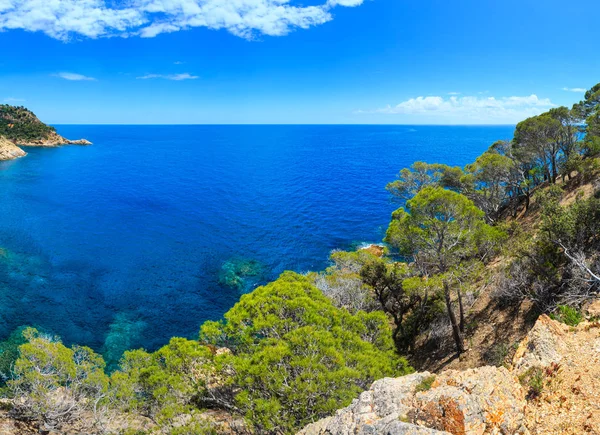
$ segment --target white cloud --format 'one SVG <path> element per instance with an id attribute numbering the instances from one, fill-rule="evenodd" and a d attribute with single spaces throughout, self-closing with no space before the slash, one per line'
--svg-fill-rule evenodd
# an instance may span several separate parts
<path id="1" fill-rule="evenodd" d="M 459 95 L 462 93 L 460 92 L 449 92 L 446 94 L 454 96 Z"/>
<path id="2" fill-rule="evenodd" d="M 75 73 L 65 72 L 61 72 L 54 75 L 57 77 L 59 77 L 66 80 L 73 81 L 96 81 L 96 79 L 92 77 L 87 76 Z"/>
<path id="3" fill-rule="evenodd" d="M 525 118 L 539 114 L 548 109 L 555 106 L 548 98 L 540 98 L 533 94 L 529 96 L 515 96 L 498 98 L 492 97 L 482 97 L 466 96 L 462 97 L 452 96 L 448 98 L 437 96 L 418 97 L 409 99 L 397 105 L 374 110 L 366 113 L 375 113 L 397 115 L 411 115 L 424 118 L 435 119 L 437 123 L 439 121 L 473 123 L 497 123 L 501 122 L 512 123 L 517 122 Z"/>
<path id="4" fill-rule="evenodd" d="M 585 93 L 587 90 L 584 88 L 571 88 L 565 87 L 561 89 L 564 91 L 566 91 L 578 93 Z"/>
<path id="5" fill-rule="evenodd" d="M 20 98 L 8 97 L 3 100 L 5 104 L 6 103 L 17 103 L 24 102 L 27 100 Z"/>
<path id="6" fill-rule="evenodd" d="M 275 36 L 284 35 L 297 28 L 308 28 L 332 20 L 331 9 L 338 6 L 353 7 L 361 5 L 365 0 L 320 0 L 326 2 L 316 6 L 297 6 L 297 0 L 129 0 L 118 6 L 115 0 L 0 0 L 0 30 L 23 29 L 29 31 L 40 31 L 56 39 L 67 40 L 77 36 L 93 38 L 113 36 L 130 36 L 153 37 L 159 34 L 178 31 L 195 27 L 204 27 L 212 29 L 225 29 L 235 35 L 250 39 L 261 34 Z"/>
<path id="7" fill-rule="evenodd" d="M 188 80 L 197 79 L 200 77 L 198 76 L 192 75 L 188 73 L 183 73 L 179 74 L 147 74 L 143 76 L 137 77 L 137 79 L 144 79 L 142 80 L 151 79 L 164 79 L 176 81 Z"/>

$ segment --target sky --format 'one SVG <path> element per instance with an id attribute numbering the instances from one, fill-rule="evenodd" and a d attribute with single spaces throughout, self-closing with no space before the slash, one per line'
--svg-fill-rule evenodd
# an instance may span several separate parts
<path id="1" fill-rule="evenodd" d="M 597 27 L 594 22 L 600 11 L 598 0 L 574 0 L 567 3 L 556 0 L 283 0 L 0 0 L 0 103 L 28 106 L 44 121 L 53 124 L 510 124 L 557 106 L 571 105 L 583 98 L 584 91 L 600 81 L 600 62 Z"/>

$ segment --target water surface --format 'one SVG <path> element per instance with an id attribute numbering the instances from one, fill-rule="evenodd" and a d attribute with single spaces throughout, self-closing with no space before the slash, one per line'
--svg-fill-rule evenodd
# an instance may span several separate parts
<path id="1" fill-rule="evenodd" d="M 19 325 L 35 325 L 63 337 L 64 341 L 89 345 L 115 359 L 124 348 L 141 346 L 153 350 L 173 336 L 196 336 L 200 324 L 207 319 L 219 319 L 239 298 L 241 294 L 287 270 L 305 271 L 325 268 L 329 251 L 381 240 L 394 207 L 383 187 L 404 167 L 416 160 L 462 165 L 470 162 L 496 140 L 511 138 L 513 127 L 349 126 L 80 126 L 56 126 L 60 134 L 70 138 L 87 138 L 95 143 L 89 147 L 70 146 L 56 149 L 28 148 L 29 156 L 15 161 L 0 163 L 0 248 L 0 331 L 4 337 Z"/>

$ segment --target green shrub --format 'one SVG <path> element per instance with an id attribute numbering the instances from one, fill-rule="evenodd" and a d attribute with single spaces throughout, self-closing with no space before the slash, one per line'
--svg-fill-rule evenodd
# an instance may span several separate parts
<path id="1" fill-rule="evenodd" d="M 230 374 L 225 381 L 234 393 L 234 407 L 244 414 L 247 422 L 259 433 L 293 433 L 313 421 L 332 414 L 335 410 L 346 406 L 375 380 L 387 376 L 400 376 L 411 371 L 406 361 L 396 356 L 388 320 L 382 312 L 351 314 L 345 310 L 336 308 L 306 277 L 286 271 L 279 279 L 244 296 L 226 315 L 223 322 L 207 322 L 201 329 L 201 340 L 216 346 L 226 346 L 233 351 L 216 358 L 220 372 Z"/>
<path id="2" fill-rule="evenodd" d="M 436 375 L 432 375 L 425 378 L 416 386 L 415 391 L 416 392 L 422 392 L 430 390 L 436 378 Z"/>
<path id="3" fill-rule="evenodd" d="M 555 320 L 559 321 L 570 326 L 576 326 L 583 320 L 583 316 L 577 309 L 564 305 L 559 305 L 557 308 L 557 312 L 550 314 L 550 317 Z"/>
<path id="4" fill-rule="evenodd" d="M 494 366 L 499 367 L 503 365 L 509 353 L 509 346 L 505 343 L 500 343 L 494 345 L 484 353 L 484 358 L 487 363 Z"/>
<path id="5" fill-rule="evenodd" d="M 534 399 L 538 398 L 541 394 L 543 390 L 544 386 L 544 372 L 542 368 L 538 367 L 530 367 L 526 372 L 519 376 L 519 380 L 522 386 L 526 387 L 528 390 L 527 395 L 528 399 Z"/>

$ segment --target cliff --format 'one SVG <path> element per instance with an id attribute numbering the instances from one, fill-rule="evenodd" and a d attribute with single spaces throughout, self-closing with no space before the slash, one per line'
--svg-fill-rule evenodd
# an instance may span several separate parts
<path id="1" fill-rule="evenodd" d="M 23 156 L 25 153 L 14 145 L 27 146 L 54 147 L 71 144 L 78 145 L 89 145 L 92 143 L 84 139 L 74 140 L 66 139 L 58 134 L 54 128 L 41 122 L 33 112 L 21 106 L 12 106 L 4 104 L 0 106 L 0 136 L 4 137 L 4 142 L 8 141 L 12 143 L 12 147 L 5 143 L 1 147 L 0 149 L 5 150 L 2 154 L 4 160 Z"/>
<path id="2" fill-rule="evenodd" d="M 26 154 L 22 149 L 17 146 L 12 142 L 1 136 L 0 137 L 0 161 L 6 160 L 10 160 L 25 156 Z"/>
<path id="3" fill-rule="evenodd" d="M 305 427 L 298 435 L 403 434 L 453 434 L 457 435 L 510 434 L 567 434 L 600 433 L 600 322 L 594 320 L 600 312 L 600 301 L 588 308 L 589 320 L 575 327 L 568 326 L 542 315 L 518 347 L 511 364 L 506 367 L 482 367 L 460 371 L 448 370 L 437 375 L 423 372 L 394 379 L 383 379 L 376 382 L 348 407 L 338 411 L 335 415 Z"/>

